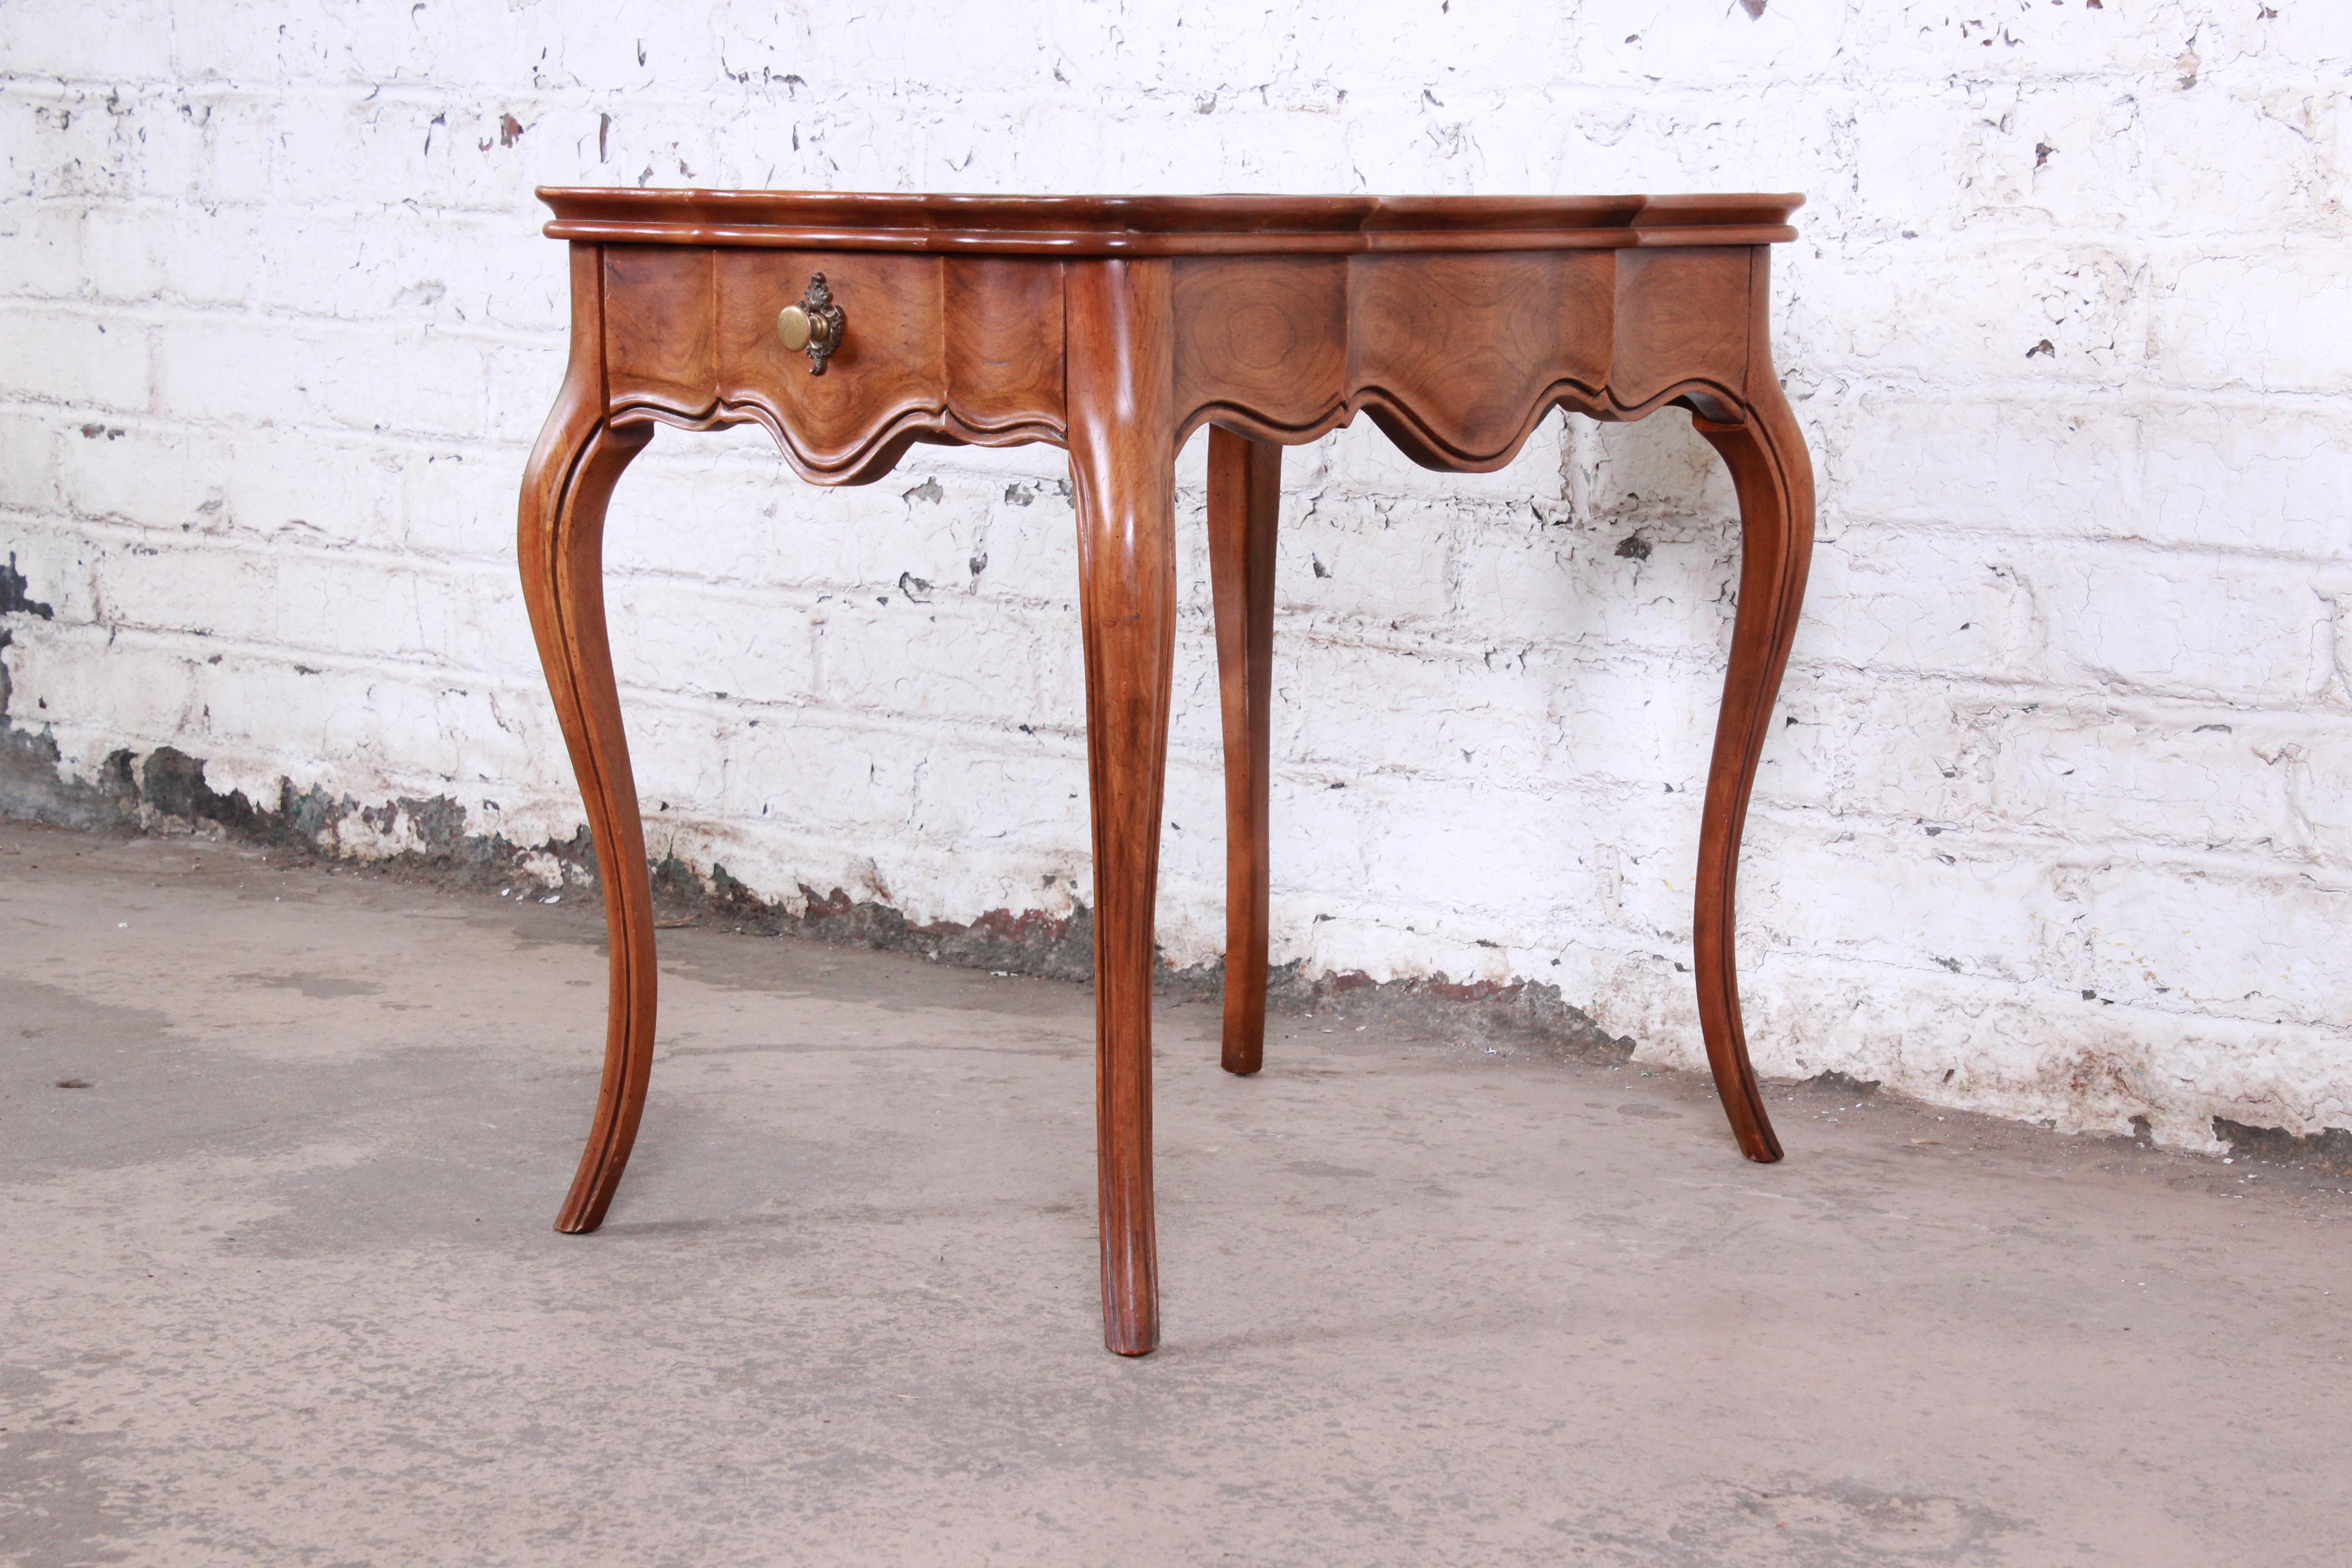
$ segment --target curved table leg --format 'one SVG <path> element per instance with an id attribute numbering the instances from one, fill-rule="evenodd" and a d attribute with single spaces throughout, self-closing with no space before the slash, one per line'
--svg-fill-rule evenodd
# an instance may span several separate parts
<path id="1" fill-rule="evenodd" d="M 647 860 L 607 637 L 604 601 L 601 543 L 606 505 L 617 478 L 651 437 L 650 424 L 615 426 L 604 421 L 600 391 L 578 388 L 574 375 L 534 449 L 521 494 L 519 542 L 523 588 L 539 651 L 590 821 L 607 917 L 610 979 L 606 1058 L 590 1137 L 555 1228 L 567 1233 L 592 1232 L 601 1224 L 627 1162 L 644 1105 L 655 1033 L 656 974 Z"/>
<path id="2" fill-rule="evenodd" d="M 1223 427 L 1210 430 L 1207 507 L 1210 562 L 1223 715 L 1227 839 L 1227 941 L 1223 969 L 1223 1068 L 1234 1074 L 1255 1074 L 1263 1065 L 1268 971 L 1270 707 L 1276 551 L 1282 448 Z"/>
<path id="3" fill-rule="evenodd" d="M 1066 280 L 1068 444 L 1077 508 L 1096 901 L 1097 1150 L 1105 1345 L 1117 1353 L 1139 1356 L 1157 1347 L 1159 1328 L 1152 1171 L 1150 1003 L 1155 953 L 1153 922 L 1175 629 L 1171 384 L 1168 265 L 1161 260 L 1072 263 Z"/>
<path id="4" fill-rule="evenodd" d="M 1696 901 L 1695 963 L 1703 1035 L 1716 1084 L 1743 1154 L 1764 1163 L 1782 1158 L 1748 1054 L 1740 1016 L 1735 954 L 1735 891 L 1740 838 L 1758 764 L 1799 617 L 1813 542 L 1814 501 L 1811 460 L 1793 415 L 1769 373 L 1759 379 L 1768 390 L 1737 422 L 1711 419 L 1694 409 L 1694 428 L 1717 449 L 1732 473 L 1741 510 L 1742 560 L 1738 602 L 1702 820 Z"/>

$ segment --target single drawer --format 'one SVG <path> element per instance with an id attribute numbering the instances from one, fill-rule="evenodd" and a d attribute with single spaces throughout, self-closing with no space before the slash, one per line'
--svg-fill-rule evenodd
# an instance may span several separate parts
<path id="1" fill-rule="evenodd" d="M 870 458 L 911 439 L 1003 442 L 1062 438 L 1062 268 L 1057 260 L 743 248 L 610 246 L 605 250 L 605 353 L 610 405 L 697 425 L 755 420 L 769 426 L 809 479 L 874 478 Z M 818 374 L 807 352 L 787 349 L 777 329 L 780 311 L 802 302 L 819 273 L 843 316 L 843 333 Z"/>

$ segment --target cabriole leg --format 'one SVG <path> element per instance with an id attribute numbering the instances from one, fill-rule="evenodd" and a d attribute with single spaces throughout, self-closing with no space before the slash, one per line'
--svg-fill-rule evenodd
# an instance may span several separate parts
<path id="1" fill-rule="evenodd" d="M 1210 561 L 1223 715 L 1228 855 L 1227 914 L 1222 1064 L 1228 1072 L 1251 1075 L 1262 1068 L 1268 976 L 1270 705 L 1276 552 L 1282 448 L 1218 426 L 1210 431 L 1207 510 Z"/>
<path id="2" fill-rule="evenodd" d="M 1150 1005 L 1154 958 L 1153 921 L 1175 625 L 1172 436 L 1168 268 L 1164 262 L 1093 261 L 1071 266 L 1066 285 L 1068 441 L 1077 513 L 1094 857 L 1097 1011 L 1097 1142 L 1105 1344 L 1118 1354 L 1142 1355 L 1158 1345 L 1159 1327 L 1152 1175 Z"/>
<path id="3" fill-rule="evenodd" d="M 519 536 L 522 584 L 538 648 L 589 818 L 608 922 L 610 978 L 606 1057 L 590 1137 L 555 1228 L 571 1233 L 593 1231 L 601 1224 L 627 1162 L 643 1110 L 655 1035 L 656 973 L 647 861 L 607 637 L 604 600 L 601 542 L 607 501 L 622 471 L 650 438 L 650 425 L 609 425 L 593 388 L 581 389 L 576 373 L 532 454 L 522 491 Z"/>
<path id="4" fill-rule="evenodd" d="M 1738 602 L 1702 820 L 1696 899 L 1695 965 L 1703 1034 L 1715 1081 L 1742 1152 L 1751 1160 L 1769 1163 L 1782 1158 L 1748 1053 L 1741 1020 L 1735 955 L 1735 889 L 1740 843 L 1754 778 L 1799 618 L 1812 545 L 1815 500 L 1810 458 L 1793 414 L 1769 374 L 1759 379 L 1766 390 L 1735 423 L 1694 415 L 1694 426 L 1718 452 L 1732 473 L 1741 510 L 1742 561 Z"/>

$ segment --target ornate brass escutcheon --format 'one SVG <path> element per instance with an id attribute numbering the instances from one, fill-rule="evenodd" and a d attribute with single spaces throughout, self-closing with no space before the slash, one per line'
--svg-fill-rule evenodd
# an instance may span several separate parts
<path id="1" fill-rule="evenodd" d="M 813 375 L 824 375 L 829 359 L 840 347 L 845 326 L 845 313 L 834 301 L 824 273 L 814 273 L 800 302 L 782 310 L 777 319 L 777 332 L 786 351 L 808 353 Z"/>

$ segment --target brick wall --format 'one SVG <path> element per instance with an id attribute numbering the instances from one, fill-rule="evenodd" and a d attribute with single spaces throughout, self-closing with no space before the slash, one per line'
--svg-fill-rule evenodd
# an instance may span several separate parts
<path id="1" fill-rule="evenodd" d="M 2202 1144 L 2214 1117 L 2303 1132 L 2352 1120 L 2352 252 L 2344 209 L 2352 10 L 2319 0 L 1558 0 L 1551 5 L 1307 3 L 1237 21 L 1200 6 L 425 5 L 113 4 L 0 11 L 0 541 L 10 738 L 73 790 L 167 746 L 204 761 L 211 789 L 352 802 L 321 832 L 354 855 L 417 842 L 417 801 L 455 802 L 469 835 L 566 840 L 580 818 L 530 647 L 509 553 L 516 480 L 562 372 L 564 263 L 529 194 L 536 182 L 969 190 L 1802 191 L 1801 239 L 1777 257 L 1780 354 L 1822 475 L 1816 575 L 1749 829 L 1741 931 L 1752 1044 L 1768 1072 L 1840 1070 L 1951 1103 Z M 1656 1058 L 1694 1060 L 1688 883 L 1737 553 L 1728 486 L 1677 413 L 1624 428 L 1550 423 L 1507 471 L 1465 479 L 1420 472 L 1365 426 L 1287 455 L 1277 642 L 1275 945 L 1310 970 L 1549 983 Z M 655 849 L 785 900 L 836 887 L 927 921 L 1069 908 L 1088 877 L 1071 510 L 1058 452 L 927 452 L 867 490 L 803 489 L 754 435 L 663 435 L 622 485 L 608 545 L 615 637 Z M 1210 959 L 1222 941 L 1220 794 L 1196 439 L 1183 463 L 1183 611 L 1161 924 L 1171 960 Z"/>

